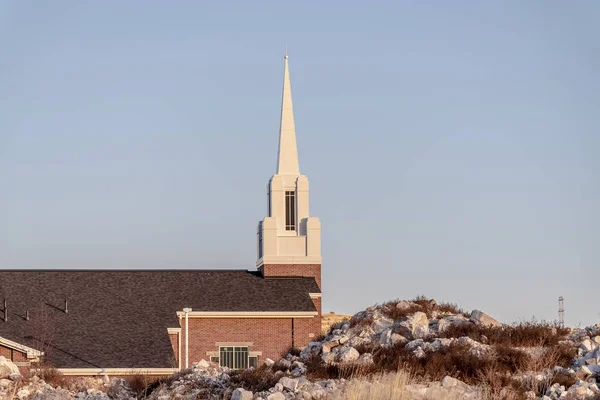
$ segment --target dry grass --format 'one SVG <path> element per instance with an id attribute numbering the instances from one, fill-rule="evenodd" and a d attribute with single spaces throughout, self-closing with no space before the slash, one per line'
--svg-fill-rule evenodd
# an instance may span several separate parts
<path id="1" fill-rule="evenodd" d="M 364 317 L 355 315 L 350 319 L 349 324 L 350 328 L 353 328 L 359 326 L 359 327 L 364 326 L 364 327 L 369 326 L 371 325 L 374 319 L 373 315 L 368 315 Z"/>
<path id="2" fill-rule="evenodd" d="M 31 367 L 30 371 L 31 371 L 33 376 L 36 376 L 43 380 L 47 383 L 54 387 L 60 387 L 65 388 L 68 384 L 68 379 L 50 363 L 44 362 Z"/>
<path id="3" fill-rule="evenodd" d="M 396 373 L 384 374 L 374 376 L 369 379 L 355 379 L 351 381 L 343 393 L 337 393 L 331 400 L 409 400 L 413 398 L 406 387 L 411 381 L 410 375 L 402 371 Z"/>
<path id="4" fill-rule="evenodd" d="M 150 394 L 158 385 L 162 380 L 158 377 L 154 376 L 140 373 L 140 374 L 131 375 L 124 377 L 131 389 L 137 396 L 139 398 L 143 398 Z"/>
<path id="5" fill-rule="evenodd" d="M 467 336 L 479 342 L 495 345 L 519 347 L 544 347 L 557 346 L 559 341 L 563 339 L 568 333 L 568 329 L 558 327 L 554 324 L 543 321 L 539 322 L 531 321 L 509 326 L 494 327 L 477 325 L 472 323 L 454 324 L 450 325 L 440 336 L 446 338 L 458 338 L 463 336 Z"/>
<path id="6" fill-rule="evenodd" d="M 446 314 L 461 314 L 467 317 L 470 315 L 455 304 L 451 303 L 437 303 L 434 299 L 429 299 L 424 296 L 419 296 L 409 301 L 412 302 L 403 308 L 398 308 L 397 305 L 402 301 L 397 299 L 383 304 L 382 307 L 382 313 L 389 318 L 395 320 L 409 316 L 417 312 L 424 312 L 430 319 L 434 314 L 434 312 Z"/>
<path id="7" fill-rule="evenodd" d="M 263 365 L 254 369 L 249 369 L 241 371 L 233 371 L 231 374 L 231 379 L 235 386 L 256 392 L 267 390 L 272 387 L 278 382 L 282 375 L 276 373 L 277 371 L 269 367 Z"/>

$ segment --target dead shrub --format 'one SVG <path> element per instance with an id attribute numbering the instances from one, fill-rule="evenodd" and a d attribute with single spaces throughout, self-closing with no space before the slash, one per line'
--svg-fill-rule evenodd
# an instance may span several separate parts
<path id="1" fill-rule="evenodd" d="M 383 304 L 381 312 L 388 318 L 395 320 L 412 315 L 416 312 L 422 312 L 426 314 L 428 318 L 432 318 L 434 313 L 443 313 L 469 315 L 454 303 L 438 303 L 434 300 L 423 296 L 418 296 L 413 299 L 405 307 L 401 308 L 396 307 L 402 301 L 398 299 Z"/>
<path id="2" fill-rule="evenodd" d="M 273 369 L 264 365 L 258 367 L 253 369 L 248 369 L 240 371 L 233 371 L 231 375 L 232 381 L 235 385 L 254 392 L 258 392 L 267 390 L 275 385 L 281 377 L 281 374 L 276 374 Z"/>
<path id="3" fill-rule="evenodd" d="M 314 356 L 305 362 L 307 370 L 306 376 L 310 379 L 349 379 L 367 376 L 371 375 L 377 371 L 376 366 L 372 365 L 350 364 L 325 364 L 318 356 Z"/>
<path id="4" fill-rule="evenodd" d="M 301 349 L 291 346 L 293 347 L 290 347 L 285 351 L 281 354 L 281 358 L 285 358 L 289 353 L 290 355 L 298 357 L 299 355 L 300 357 Z"/>
<path id="5" fill-rule="evenodd" d="M 564 385 L 566 389 L 570 387 L 576 383 L 578 379 L 575 376 L 567 374 L 560 372 L 561 373 L 556 373 L 552 378 L 550 382 L 550 385 L 557 383 L 560 385 Z"/>
<path id="6" fill-rule="evenodd" d="M 128 384 L 131 390 L 135 393 L 138 398 L 142 398 L 150 394 L 156 385 L 156 384 L 160 382 L 160 378 L 158 377 L 146 374 L 137 374 L 126 376 L 124 379 Z"/>
<path id="7" fill-rule="evenodd" d="M 558 328 L 554 325 L 543 321 L 539 322 L 533 321 L 528 322 L 523 322 L 516 325 L 495 327 L 478 325 L 471 323 L 452 324 L 439 336 L 447 338 L 458 338 L 463 336 L 467 336 L 476 341 L 483 342 L 487 341 L 490 344 L 495 345 L 519 347 L 549 347 L 558 345 L 559 341 L 563 339 L 568 332 L 566 329 Z"/>
<path id="8" fill-rule="evenodd" d="M 36 376 L 44 381 L 54 387 L 66 387 L 68 384 L 68 378 L 63 375 L 60 371 L 54 367 L 54 365 L 49 362 L 38 363 L 35 367 L 34 366 L 31 370 L 34 376 Z"/>
<path id="9" fill-rule="evenodd" d="M 351 328 L 358 327 L 370 326 L 372 323 L 374 319 L 373 315 L 368 315 L 364 317 L 360 317 L 360 316 L 355 315 L 350 319 L 349 323 L 349 327 Z"/>
<path id="10" fill-rule="evenodd" d="M 359 354 L 369 353 L 373 353 L 378 347 L 378 345 L 372 342 L 363 342 L 353 347 L 359 352 Z"/>
<path id="11" fill-rule="evenodd" d="M 500 345 L 495 345 L 494 349 L 496 360 L 498 364 L 499 370 L 506 371 L 513 373 L 523 370 L 530 364 L 532 357 L 528 354 L 521 350 L 506 346 Z"/>

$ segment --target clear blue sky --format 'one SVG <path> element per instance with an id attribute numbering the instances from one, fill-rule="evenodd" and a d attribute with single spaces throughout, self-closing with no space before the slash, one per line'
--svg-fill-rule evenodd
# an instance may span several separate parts
<path id="1" fill-rule="evenodd" d="M 255 268 L 257 222 L 266 214 L 266 183 L 275 170 L 284 49 L 288 44 L 301 170 L 311 181 L 311 213 L 322 218 L 324 311 L 352 313 L 374 303 L 421 294 L 481 310 L 507 322 L 535 317 L 555 320 L 558 295 L 564 295 L 568 325 L 600 323 L 598 288 L 600 268 L 600 3 L 594 1 L 410 2 L 324 2 L 5 1 L 0 4 L 0 268 Z"/>

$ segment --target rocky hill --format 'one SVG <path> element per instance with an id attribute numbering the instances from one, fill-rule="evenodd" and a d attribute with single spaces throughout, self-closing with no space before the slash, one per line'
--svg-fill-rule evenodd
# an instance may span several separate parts
<path id="1" fill-rule="evenodd" d="M 266 359 L 260 367 L 243 371 L 232 371 L 202 360 L 191 368 L 168 378 L 150 382 L 137 377 L 126 380 L 105 377 L 74 382 L 42 380 L 36 377 L 19 379 L 9 367 L 11 378 L 0 380 L 0 398 L 37 399 L 126 399 L 143 398 L 155 400 L 182 399 L 284 400 L 289 399 L 539 399 L 600 399 L 600 324 L 583 329 L 565 329 L 550 323 L 532 321 L 510 325 L 502 324 L 479 310 L 467 313 L 452 304 L 438 303 L 423 297 L 408 301 L 395 301 L 370 307 L 335 325 L 323 336 L 303 349 L 292 349 L 279 360 Z M 10 362 L 0 358 L 0 362 L 10 366 Z"/>

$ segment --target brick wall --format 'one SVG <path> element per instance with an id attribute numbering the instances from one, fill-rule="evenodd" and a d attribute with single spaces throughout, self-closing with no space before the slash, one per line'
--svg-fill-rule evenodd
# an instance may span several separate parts
<path id="1" fill-rule="evenodd" d="M 314 277 L 320 289 L 321 287 L 321 264 L 269 264 L 259 267 L 264 277 L 273 276 L 293 276 Z"/>
<path id="2" fill-rule="evenodd" d="M 25 353 L 20 352 L 3 346 L 0 346 L 0 356 L 3 356 L 8 359 L 12 361 L 19 362 L 24 362 L 28 361 Z"/>
<path id="3" fill-rule="evenodd" d="M 179 351 L 179 343 L 178 334 L 169 334 L 169 338 L 173 349 L 174 357 L 174 363 L 173 367 L 178 367 L 179 365 L 179 361 L 178 357 Z"/>
<path id="4" fill-rule="evenodd" d="M 319 335 L 321 329 L 314 331 L 316 318 L 189 318 L 189 365 L 202 359 L 209 360 L 208 351 L 218 352 L 219 348 L 215 343 L 220 342 L 253 342 L 248 351 L 261 351 L 262 355 L 258 357 L 260 364 L 266 358 L 277 360 L 282 354 L 292 346 L 292 319 L 293 321 L 293 346 L 300 348 L 305 347 L 312 339 L 309 334 Z M 181 318 L 182 332 L 182 366 L 185 366 L 185 319 Z"/>

